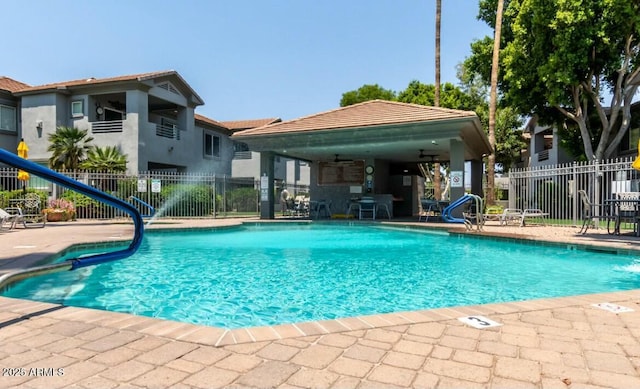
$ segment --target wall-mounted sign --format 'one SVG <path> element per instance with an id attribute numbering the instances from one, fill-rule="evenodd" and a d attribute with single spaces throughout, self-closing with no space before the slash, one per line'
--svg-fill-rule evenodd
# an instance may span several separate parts
<path id="1" fill-rule="evenodd" d="M 464 186 L 463 176 L 463 172 L 461 171 L 451 171 L 450 176 L 450 181 L 451 187 L 459 188 Z"/>
<path id="2" fill-rule="evenodd" d="M 269 199 L 268 193 L 269 179 L 267 175 L 263 175 L 262 177 L 261 175 L 260 185 L 261 201 L 268 201 Z"/>
<path id="3" fill-rule="evenodd" d="M 151 189 L 152 193 L 160 193 L 161 191 L 161 180 L 157 179 L 152 179 L 151 182 Z"/>
<path id="4" fill-rule="evenodd" d="M 147 192 L 147 180 L 145 179 L 139 179 L 137 183 L 137 191 L 140 192 Z"/>

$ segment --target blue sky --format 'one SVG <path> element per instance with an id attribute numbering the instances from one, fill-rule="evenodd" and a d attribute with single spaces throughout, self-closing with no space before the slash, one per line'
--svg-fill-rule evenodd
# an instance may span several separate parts
<path id="1" fill-rule="evenodd" d="M 194 0 L 172 1 L 162 0 L 96 1 L 29 0 L 25 1 L 3 1 L 2 8 L 5 38 L 0 74 L 33 85 L 92 77 L 100 78 L 173 69 L 177 71 L 204 100 L 206 105 L 197 108 L 198 113 L 220 121 L 275 117 L 287 120 L 336 108 L 343 93 L 367 84 L 376 84 L 395 91 L 404 90 L 411 80 L 435 83 L 435 0 L 326 0 L 316 1 L 294 0 Z M 477 20 L 478 0 L 443 0 L 442 5 L 441 54 L 442 82 L 457 82 L 455 66 L 470 54 L 470 42 L 492 34 L 491 28 Z"/>

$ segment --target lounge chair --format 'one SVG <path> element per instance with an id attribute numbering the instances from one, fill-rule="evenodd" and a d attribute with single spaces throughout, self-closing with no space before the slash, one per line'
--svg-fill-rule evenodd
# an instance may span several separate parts
<path id="1" fill-rule="evenodd" d="M 540 220 L 542 225 L 546 225 L 545 220 L 546 216 L 550 215 L 549 214 L 542 211 L 543 210 L 537 209 L 525 209 L 523 213 L 522 214 L 520 221 L 520 226 L 523 227 L 525 226 L 527 217 L 528 218 L 533 219 L 538 219 Z"/>
<path id="2" fill-rule="evenodd" d="M 500 225 L 507 225 L 514 222 L 520 222 L 522 218 L 523 212 L 521 209 L 511 208 L 505 208 L 499 218 Z"/>
<path id="3" fill-rule="evenodd" d="M 24 223 L 23 217 L 19 208 L 10 207 L 12 208 L 0 209 L 0 230 L 4 228 L 6 222 L 8 225 L 8 230 L 14 229 L 17 223 L 21 222 Z"/>

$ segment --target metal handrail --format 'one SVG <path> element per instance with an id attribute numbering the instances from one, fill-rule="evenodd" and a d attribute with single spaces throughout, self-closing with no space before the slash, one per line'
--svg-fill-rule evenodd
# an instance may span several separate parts
<path id="1" fill-rule="evenodd" d="M 155 214 L 155 208 L 151 205 L 137 197 L 132 195 L 128 199 L 133 200 L 138 203 L 148 208 L 150 212 L 149 214 L 143 214 L 140 216 L 145 217 L 153 217 Z"/>
<path id="2" fill-rule="evenodd" d="M 3 149 L 0 149 L 0 162 L 4 163 L 35 175 L 114 207 L 118 208 L 130 214 L 134 223 L 134 235 L 130 244 L 126 249 L 92 255 L 78 259 L 71 259 L 57 264 L 34 267 L 8 273 L 0 277 L 0 289 L 9 284 L 19 280 L 35 276 L 68 270 L 72 270 L 128 257 L 135 253 L 142 243 L 144 231 L 144 226 L 142 217 L 138 211 L 133 205 L 87 185 L 20 157 Z"/>
<path id="3" fill-rule="evenodd" d="M 472 198 L 475 203 L 475 215 L 463 213 L 464 217 L 464 223 L 467 230 L 473 230 L 473 222 L 475 218 L 475 220 L 478 231 L 482 230 L 484 223 L 484 217 L 483 213 L 484 209 L 484 202 L 483 198 L 475 194 L 468 193 L 466 196 Z"/>

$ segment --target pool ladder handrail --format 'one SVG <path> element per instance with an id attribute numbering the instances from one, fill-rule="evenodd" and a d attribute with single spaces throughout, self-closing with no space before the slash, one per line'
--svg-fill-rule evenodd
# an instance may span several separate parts
<path id="1" fill-rule="evenodd" d="M 155 208 L 151 205 L 146 202 L 135 196 L 131 195 L 130 197 L 129 195 L 129 200 L 132 200 L 141 205 L 149 209 L 150 213 L 148 214 L 142 214 L 140 215 L 144 218 L 150 218 L 154 216 L 156 212 Z"/>
<path id="2" fill-rule="evenodd" d="M 130 214 L 134 223 L 134 235 L 130 244 L 126 249 L 105 253 L 96 254 L 81 258 L 70 259 L 60 263 L 33 267 L 4 274 L 0 278 L 0 290 L 12 283 L 26 278 L 68 270 L 72 270 L 128 257 L 135 253 L 142 243 L 144 231 L 143 220 L 138 210 L 131 204 L 99 190 L 18 156 L 0 148 L 0 162 L 17 168 L 60 185 L 117 208 Z"/>
<path id="3" fill-rule="evenodd" d="M 471 198 L 474 202 L 475 208 L 475 214 L 468 212 L 463 212 L 465 228 L 470 231 L 473 230 L 474 220 L 477 227 L 477 230 L 480 231 L 483 229 L 484 221 L 483 210 L 484 212 L 484 202 L 483 198 L 475 194 L 467 193 L 466 196 Z"/>

